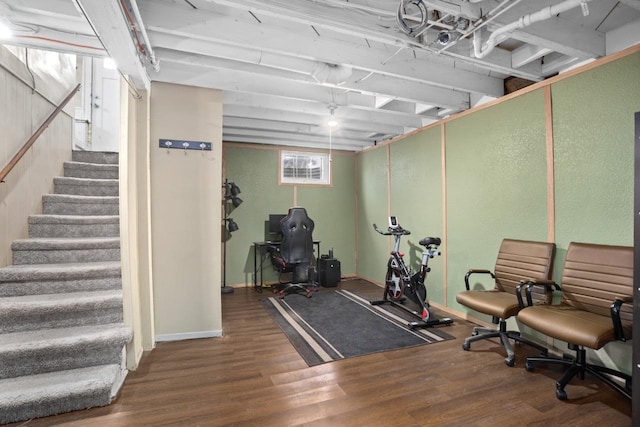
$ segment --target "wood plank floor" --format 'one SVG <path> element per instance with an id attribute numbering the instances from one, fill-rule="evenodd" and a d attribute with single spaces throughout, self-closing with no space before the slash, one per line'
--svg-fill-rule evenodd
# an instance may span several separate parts
<path id="1" fill-rule="evenodd" d="M 589 376 L 585 381 L 575 380 L 566 388 L 570 400 L 562 402 L 555 398 L 555 380 L 561 375 L 559 368 L 539 368 L 534 373 L 524 370 L 524 356 L 535 354 L 524 346 L 516 346 L 516 366 L 509 368 L 504 363 L 505 353 L 496 341 L 485 340 L 474 344 L 469 352 L 461 350 L 462 341 L 470 334 L 473 324 L 454 318 L 454 324 L 444 328 L 457 339 L 434 344 L 342 360 L 309 368 L 262 307 L 260 300 L 272 295 L 267 291 L 261 294 L 248 287 L 223 296 L 223 337 L 158 344 L 157 348 L 144 356 L 138 371 L 130 373 L 117 400 L 110 406 L 33 420 L 15 425 L 46 426 L 60 425 L 73 426 L 371 426 L 631 426 L 631 402 Z M 340 288 L 354 290 L 375 299 L 381 297 L 381 289 L 364 281 L 341 281 Z"/>

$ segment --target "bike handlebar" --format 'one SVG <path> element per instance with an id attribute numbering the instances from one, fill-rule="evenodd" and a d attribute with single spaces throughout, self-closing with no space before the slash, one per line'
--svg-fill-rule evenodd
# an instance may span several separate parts
<path id="1" fill-rule="evenodd" d="M 393 229 L 389 228 L 388 231 L 384 232 L 378 228 L 376 224 L 374 222 L 373 226 L 374 230 L 383 235 L 409 235 L 412 233 L 408 230 L 404 229 L 400 226 L 397 227 L 399 228 Z"/>

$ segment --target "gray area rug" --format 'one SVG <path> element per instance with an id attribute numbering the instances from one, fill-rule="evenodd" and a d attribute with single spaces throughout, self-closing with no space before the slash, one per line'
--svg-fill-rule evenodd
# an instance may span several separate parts
<path id="1" fill-rule="evenodd" d="M 330 292 L 319 292 L 309 299 L 302 295 L 292 294 L 283 299 L 271 297 L 263 301 L 264 307 L 282 329 L 296 349 L 309 366 L 316 365 L 345 358 L 439 342 L 455 338 L 441 330 L 436 328 L 413 330 L 407 329 L 407 321 L 382 307 L 370 305 L 368 300 L 354 293 L 344 290 L 337 290 Z"/>

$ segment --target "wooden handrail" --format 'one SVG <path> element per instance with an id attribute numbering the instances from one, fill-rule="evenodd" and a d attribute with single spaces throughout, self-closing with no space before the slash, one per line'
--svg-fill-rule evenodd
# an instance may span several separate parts
<path id="1" fill-rule="evenodd" d="M 35 142 L 73 97 L 80 88 L 82 84 L 78 84 L 55 109 L 29 139 L 13 157 L 4 168 L 0 172 L 0 182 L 5 182 L 4 179 L 26 153 Z"/>

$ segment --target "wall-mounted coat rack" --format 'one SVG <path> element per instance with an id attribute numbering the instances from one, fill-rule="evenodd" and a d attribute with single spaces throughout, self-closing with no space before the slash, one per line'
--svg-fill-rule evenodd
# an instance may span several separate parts
<path id="1" fill-rule="evenodd" d="M 208 151 L 212 151 L 212 143 L 208 142 L 192 141 L 181 140 L 167 139 L 159 139 L 159 148 L 174 149 L 191 150 Z"/>

